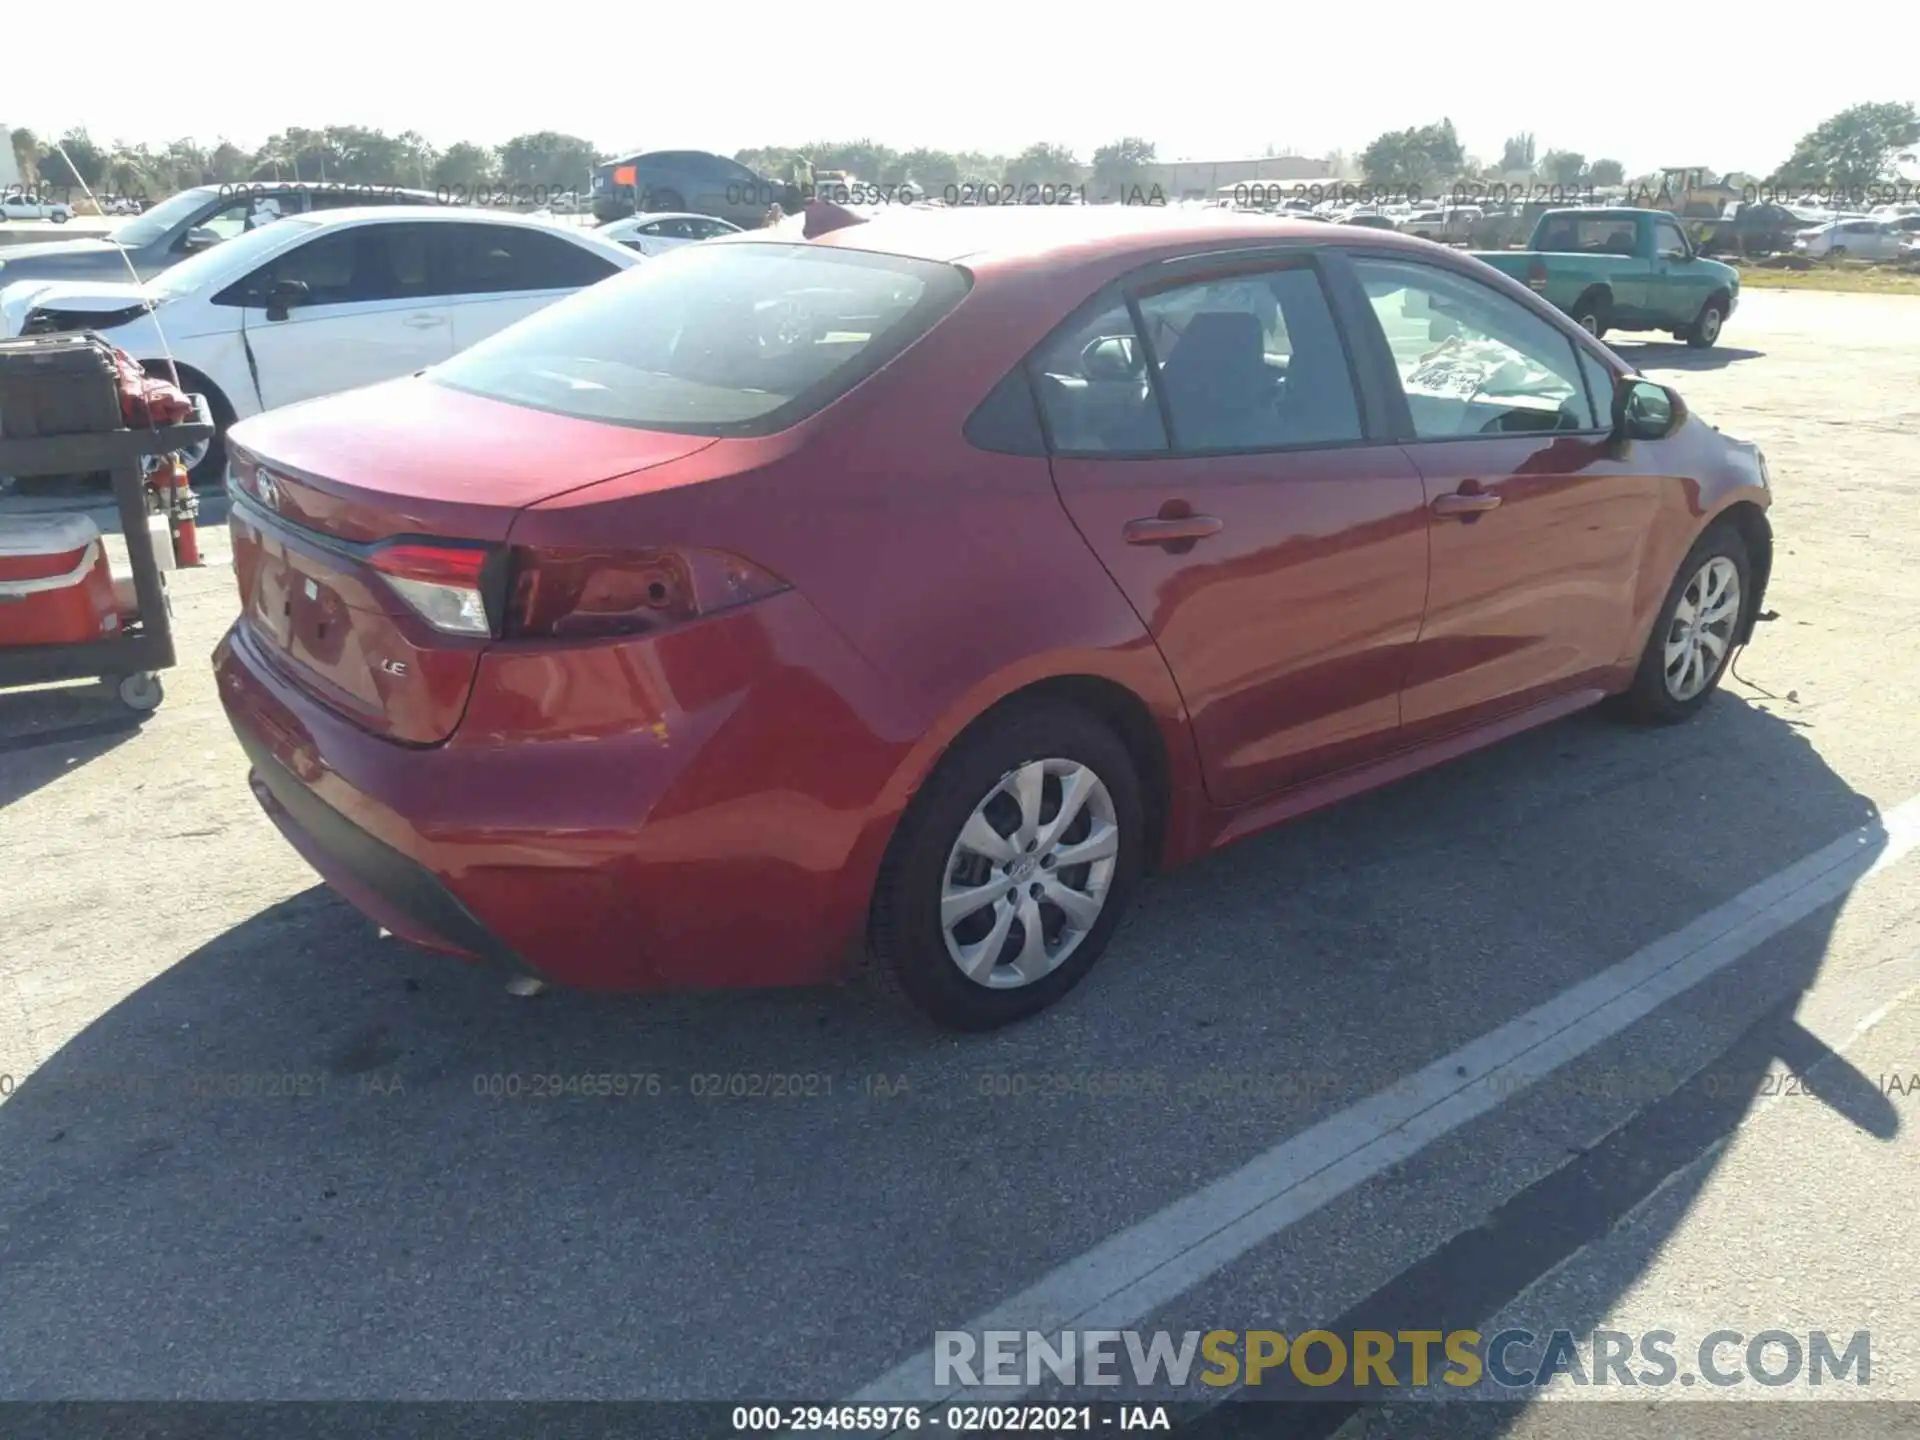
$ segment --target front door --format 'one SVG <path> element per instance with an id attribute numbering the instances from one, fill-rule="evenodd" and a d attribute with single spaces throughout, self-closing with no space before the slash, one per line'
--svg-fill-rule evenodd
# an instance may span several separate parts
<path id="1" fill-rule="evenodd" d="M 1420 261 L 1359 257 L 1353 263 L 1400 377 L 1411 435 L 1404 449 L 1423 477 L 1431 544 L 1431 580 L 1425 622 L 1408 674 L 1401 706 L 1409 744 L 1470 727 L 1596 682 L 1626 652 L 1640 561 L 1664 482 L 1645 472 L 1648 447 L 1618 453 L 1611 443 L 1609 374 L 1596 358 L 1583 362 L 1574 339 L 1518 302 L 1461 273 Z"/>
<path id="2" fill-rule="evenodd" d="M 453 324 L 444 299 L 433 294 L 428 273 L 428 223 L 371 223 L 329 227 L 270 262 L 250 284 L 244 326 L 264 409 L 406 375 L 451 356 Z M 263 302 L 276 283 L 296 279 L 307 287 L 305 297 L 279 318 Z"/>
<path id="3" fill-rule="evenodd" d="M 1241 803 L 1385 753 L 1398 737 L 1400 686 L 1420 624 L 1427 581 L 1426 522 L 1420 473 L 1404 454 L 1363 421 L 1346 353 L 1315 266 L 1302 258 L 1180 283 L 1136 295 L 1143 335 L 1123 299 L 1094 306 L 1047 345 L 1034 363 L 1059 492 L 1074 521 L 1158 643 L 1188 707 L 1209 795 L 1221 806 Z"/>

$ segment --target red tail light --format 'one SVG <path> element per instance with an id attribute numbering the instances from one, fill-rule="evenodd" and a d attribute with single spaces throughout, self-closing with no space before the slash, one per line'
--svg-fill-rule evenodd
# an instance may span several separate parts
<path id="1" fill-rule="evenodd" d="M 725 553 L 691 549 L 631 551 L 516 546 L 513 553 L 511 590 L 507 608 L 507 634 L 513 637 L 588 638 L 648 634 L 760 599 L 788 588 L 785 581 L 743 559 Z"/>
<path id="2" fill-rule="evenodd" d="M 1544 261 L 1536 259 L 1529 266 L 1526 279 L 1526 283 L 1533 288 L 1543 288 L 1548 281 L 1548 273 Z"/>
<path id="3" fill-rule="evenodd" d="M 368 560 L 395 593 L 429 625 L 444 633 L 484 637 L 493 635 L 495 627 L 486 600 L 486 570 L 494 552 L 486 548 L 404 541 L 381 546 L 373 551 Z"/>

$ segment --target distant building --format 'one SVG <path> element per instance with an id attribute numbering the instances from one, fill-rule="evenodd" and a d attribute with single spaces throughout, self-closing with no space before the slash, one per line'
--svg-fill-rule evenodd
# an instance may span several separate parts
<path id="1" fill-rule="evenodd" d="M 1241 184 L 1292 185 L 1337 184 L 1355 177 L 1336 175 L 1325 161 L 1301 156 L 1273 156 L 1256 158 L 1217 160 L 1184 160 L 1161 162 L 1144 167 L 1141 189 L 1157 186 L 1166 199 L 1211 199 L 1223 189 Z"/>

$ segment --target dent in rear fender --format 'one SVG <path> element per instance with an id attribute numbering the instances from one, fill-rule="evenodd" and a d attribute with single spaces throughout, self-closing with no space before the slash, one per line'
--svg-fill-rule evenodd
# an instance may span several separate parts
<path id="1" fill-rule="evenodd" d="M 633 946 L 634 984 L 714 985 L 804 982 L 837 974 L 846 937 L 862 928 L 871 876 L 859 853 L 870 819 L 917 732 L 880 676 L 793 590 L 649 639 L 574 645 L 505 644 L 487 651 L 467 714 L 447 752 L 487 758 L 488 779 L 517 795 L 512 812 L 526 833 L 509 838 L 528 846 L 534 862 L 598 871 Z M 470 901 L 485 919 L 490 906 L 482 886 Z"/>

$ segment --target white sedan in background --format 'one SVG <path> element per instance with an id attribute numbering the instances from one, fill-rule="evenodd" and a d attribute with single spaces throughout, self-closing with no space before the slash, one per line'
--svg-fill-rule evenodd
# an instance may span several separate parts
<path id="1" fill-rule="evenodd" d="M 64 223 L 72 218 L 74 212 L 69 204 L 18 192 L 10 192 L 0 199 L 0 219 L 12 221 L 21 220 L 47 220 L 56 223 Z"/>
<path id="2" fill-rule="evenodd" d="M 741 227 L 707 215 L 676 212 L 654 212 L 638 214 L 599 226 L 592 233 L 651 257 L 693 242 L 741 232 Z"/>
<path id="3" fill-rule="evenodd" d="M 1793 247 L 1796 252 L 1812 256 L 1847 257 L 1870 260 L 1897 259 L 1902 255 L 1903 235 L 1884 221 L 1865 218 L 1842 218 L 1801 230 L 1794 236 Z"/>
<path id="4" fill-rule="evenodd" d="M 157 374 L 174 362 L 183 389 L 204 394 L 221 429 L 264 410 L 409 374 L 427 367 L 563 297 L 640 263 L 638 254 L 595 235 L 492 210 L 395 206 L 332 210 L 278 220 L 187 258 L 144 284 L 29 280 L 0 288 L 0 336 L 93 330 Z M 194 484 L 215 483 L 224 467 L 224 442 L 219 437 L 188 459 Z"/>

